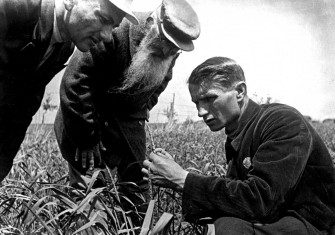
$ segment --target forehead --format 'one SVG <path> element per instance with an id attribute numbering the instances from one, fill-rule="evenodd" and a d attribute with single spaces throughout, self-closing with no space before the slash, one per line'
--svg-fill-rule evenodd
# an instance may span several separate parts
<path id="1" fill-rule="evenodd" d="M 189 84 L 189 89 L 191 97 L 193 102 L 203 99 L 209 96 L 216 95 L 218 95 L 223 92 L 224 88 L 220 87 L 214 83 L 210 83 L 208 84 Z"/>

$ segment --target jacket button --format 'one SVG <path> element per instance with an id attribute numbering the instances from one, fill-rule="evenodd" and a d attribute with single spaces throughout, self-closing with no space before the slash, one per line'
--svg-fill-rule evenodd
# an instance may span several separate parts
<path id="1" fill-rule="evenodd" d="M 138 123 L 141 127 L 143 125 L 142 122 L 143 121 L 138 121 Z"/>

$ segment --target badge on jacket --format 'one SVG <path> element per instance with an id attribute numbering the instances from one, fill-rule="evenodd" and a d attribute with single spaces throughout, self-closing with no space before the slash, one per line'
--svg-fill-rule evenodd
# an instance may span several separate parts
<path id="1" fill-rule="evenodd" d="M 243 161 L 243 166 L 247 169 L 249 169 L 251 166 L 251 161 L 250 157 L 246 157 Z"/>

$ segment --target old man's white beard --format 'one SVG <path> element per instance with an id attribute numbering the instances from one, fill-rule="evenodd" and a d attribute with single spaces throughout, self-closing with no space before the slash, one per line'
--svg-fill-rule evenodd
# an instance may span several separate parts
<path id="1" fill-rule="evenodd" d="M 132 58 L 132 62 L 127 71 L 124 73 L 125 79 L 122 85 L 118 90 L 119 92 L 126 93 L 132 95 L 143 93 L 149 91 L 158 87 L 162 82 L 167 73 L 172 61 L 175 56 L 169 56 L 165 58 L 154 55 L 152 50 L 147 44 L 141 45 L 139 49 Z"/>

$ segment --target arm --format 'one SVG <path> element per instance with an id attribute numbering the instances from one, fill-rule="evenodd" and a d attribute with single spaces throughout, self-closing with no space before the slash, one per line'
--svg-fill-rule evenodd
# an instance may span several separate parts
<path id="1" fill-rule="evenodd" d="M 65 131 L 77 148 L 75 160 L 82 160 L 83 167 L 86 168 L 86 160 L 89 159 L 91 169 L 94 165 L 94 158 L 98 158 L 100 162 L 100 150 L 103 149 L 100 143 L 100 130 L 97 112 L 95 106 L 95 97 L 97 92 L 99 92 L 99 88 L 98 84 L 102 82 L 103 74 L 103 63 L 100 63 L 100 58 L 104 57 L 104 51 L 99 51 L 99 53 L 92 53 L 92 51 L 84 53 L 77 50 L 73 55 L 65 72 L 62 79 L 60 91 L 61 108 L 63 116 Z"/>
<path id="2" fill-rule="evenodd" d="M 312 138 L 308 128 L 302 118 L 291 111 L 283 111 L 281 112 L 274 112 L 264 117 L 260 127 L 261 131 L 260 136 L 260 142 L 257 150 L 252 159 L 252 166 L 249 171 L 246 180 L 234 180 L 227 178 L 210 177 L 189 173 L 186 179 L 183 194 L 183 211 L 188 219 L 192 220 L 197 218 L 207 216 L 216 217 L 229 216 L 233 216 L 252 221 L 266 221 L 278 218 L 285 209 L 286 204 L 294 190 L 303 172 L 311 150 L 312 142 Z"/>
<path id="3" fill-rule="evenodd" d="M 252 166 L 248 172 L 246 180 L 234 180 L 226 178 L 207 176 L 191 173 L 186 174 L 177 164 L 155 155 L 150 155 L 151 162 L 145 160 L 144 165 L 148 168 L 153 168 L 152 173 L 160 176 L 182 187 L 183 195 L 182 204 L 183 212 L 186 216 L 186 220 L 194 220 L 208 216 L 215 218 L 225 216 L 233 216 L 252 221 L 263 221 L 267 219 L 274 219 L 282 213 L 282 210 L 289 199 L 304 170 L 310 151 L 312 144 L 312 138 L 308 128 L 305 124 L 303 118 L 290 111 L 278 113 L 273 113 L 265 117 L 262 122 L 259 146 L 252 160 Z M 142 172 L 147 173 L 144 168 Z"/>
<path id="4" fill-rule="evenodd" d="M 99 128 L 97 114 L 95 113 L 93 99 L 94 93 L 92 81 L 94 80 L 94 70 L 92 57 L 90 52 L 84 53 L 76 50 L 69 62 L 62 78 L 60 89 L 60 104 L 62 111 L 65 128 L 67 134 L 75 144 L 77 147 L 93 146 L 99 142 Z"/>

